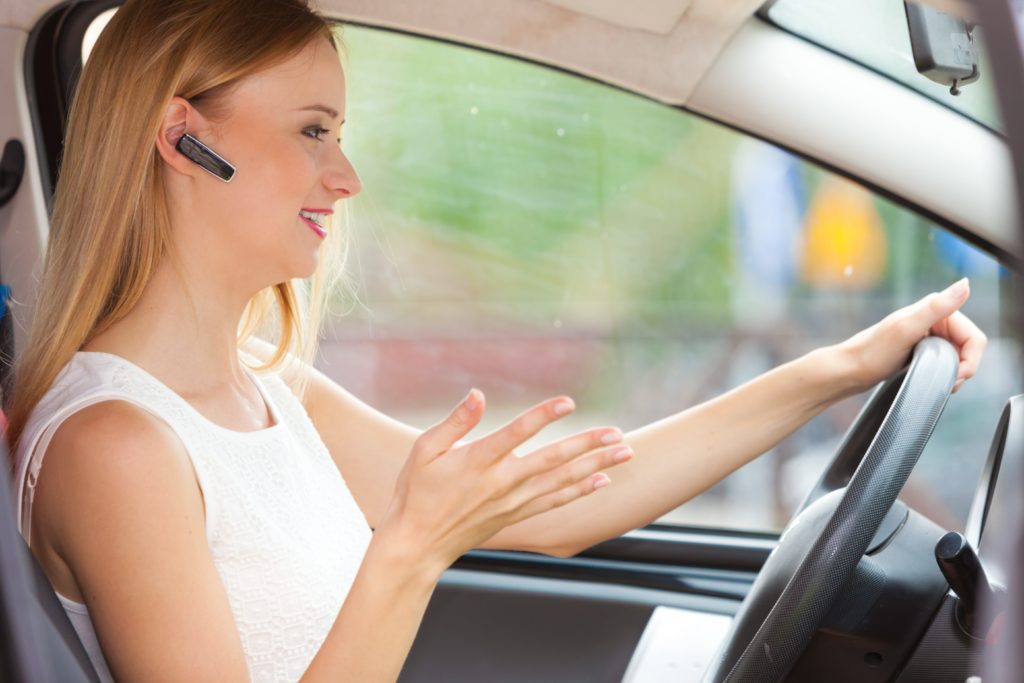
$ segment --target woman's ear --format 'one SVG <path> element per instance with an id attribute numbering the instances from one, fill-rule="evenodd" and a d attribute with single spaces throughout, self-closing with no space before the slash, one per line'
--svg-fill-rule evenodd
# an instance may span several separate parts
<path id="1" fill-rule="evenodd" d="M 192 131 L 201 126 L 201 116 L 193 106 L 186 100 L 180 97 L 173 97 L 169 103 L 157 134 L 156 144 L 157 150 L 164 162 L 180 173 L 189 176 L 193 176 L 201 169 L 179 152 L 176 148 L 177 143 L 186 132 Z"/>

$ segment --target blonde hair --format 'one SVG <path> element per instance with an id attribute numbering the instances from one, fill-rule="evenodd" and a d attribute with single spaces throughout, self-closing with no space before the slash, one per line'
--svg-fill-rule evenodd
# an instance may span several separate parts
<path id="1" fill-rule="evenodd" d="M 241 79 L 286 60 L 314 40 L 325 39 L 338 49 L 330 24 L 300 0 L 128 0 L 115 14 L 97 42 L 82 73 L 69 118 L 60 175 L 55 192 L 48 249 L 31 330 L 18 362 L 9 410 L 8 435 L 12 454 L 31 412 L 71 357 L 90 339 L 126 315 L 138 301 L 160 260 L 174 257 L 163 180 L 164 166 L 154 144 L 169 101 L 175 96 L 184 97 L 215 119 L 226 95 Z M 257 332 L 277 326 L 277 352 L 258 369 L 278 368 L 287 358 L 313 359 L 327 290 L 339 254 L 340 230 L 331 230 L 321 250 L 321 265 L 309 282 L 283 282 L 261 291 L 248 303 L 239 328 L 239 345 Z"/>

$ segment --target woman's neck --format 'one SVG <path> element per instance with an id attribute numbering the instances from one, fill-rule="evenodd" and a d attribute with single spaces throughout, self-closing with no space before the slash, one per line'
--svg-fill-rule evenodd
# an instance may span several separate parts
<path id="1" fill-rule="evenodd" d="M 138 302 L 129 313 L 84 345 L 82 350 L 110 352 L 123 357 L 142 367 L 182 395 L 204 395 L 218 392 L 228 387 L 246 387 L 249 383 L 241 368 L 237 353 L 237 327 L 250 295 L 239 292 L 231 292 L 214 278 L 187 273 L 181 274 L 166 260 L 157 268 Z"/>

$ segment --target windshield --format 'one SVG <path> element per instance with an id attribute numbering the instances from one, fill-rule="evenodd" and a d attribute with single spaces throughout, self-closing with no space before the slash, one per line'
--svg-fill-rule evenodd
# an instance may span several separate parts
<path id="1" fill-rule="evenodd" d="M 781 27 L 873 69 L 995 130 L 1002 131 L 992 85 L 993 77 L 981 27 L 974 28 L 974 39 L 980 52 L 979 80 L 963 86 L 960 96 L 951 95 L 949 87 L 932 81 L 917 71 L 913 57 L 903 0 L 778 0 L 767 9 L 768 18 Z"/>

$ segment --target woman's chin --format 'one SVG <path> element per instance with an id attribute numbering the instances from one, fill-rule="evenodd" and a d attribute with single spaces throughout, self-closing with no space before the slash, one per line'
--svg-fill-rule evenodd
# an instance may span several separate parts
<path id="1" fill-rule="evenodd" d="M 295 263 L 294 274 L 290 277 L 293 279 L 303 279 L 311 277 L 315 273 L 319 263 L 319 250 L 314 250 L 300 263 Z"/>
<path id="2" fill-rule="evenodd" d="M 319 249 L 313 249 L 301 250 L 292 248 L 287 251 L 278 252 L 273 267 L 269 261 L 264 261 L 267 265 L 266 269 L 262 271 L 268 281 L 274 284 L 300 279 L 305 279 L 313 276 L 319 266 L 320 256 Z M 248 260 L 252 267 L 257 267 L 253 260 Z"/>

